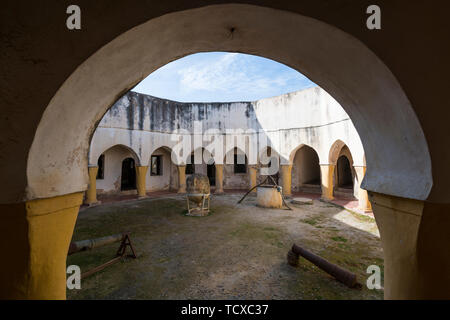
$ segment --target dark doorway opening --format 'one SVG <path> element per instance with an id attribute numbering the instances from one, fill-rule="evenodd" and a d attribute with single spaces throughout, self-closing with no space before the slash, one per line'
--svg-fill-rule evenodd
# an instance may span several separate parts
<path id="1" fill-rule="evenodd" d="M 211 186 L 215 186 L 215 176 L 216 172 L 215 165 L 214 163 L 212 164 L 208 164 L 207 167 L 207 175 Z"/>
<path id="2" fill-rule="evenodd" d="M 185 174 L 193 174 L 195 173 L 195 169 L 194 154 L 191 154 L 186 165 L 185 172 Z"/>
<path id="3" fill-rule="evenodd" d="M 238 155 L 237 150 L 235 150 L 234 157 L 234 173 L 237 174 L 243 174 L 247 173 L 247 157 L 243 154 L 239 154 Z"/>
<path id="4" fill-rule="evenodd" d="M 302 184 L 321 186 L 321 174 L 320 170 L 319 157 L 316 151 L 312 148 L 308 146 L 303 146 L 299 151 L 299 162 L 300 166 L 299 170 L 301 175 L 300 179 Z"/>
<path id="5" fill-rule="evenodd" d="M 99 157 L 98 162 L 98 170 L 96 179 L 100 180 L 104 179 L 104 169 L 105 155 L 103 154 Z"/>
<path id="6" fill-rule="evenodd" d="M 337 165 L 338 187 L 348 189 L 352 189 L 353 187 L 353 181 L 352 172 L 349 160 L 346 156 L 341 156 L 338 158 Z"/>
<path id="7" fill-rule="evenodd" d="M 135 160 L 132 158 L 126 158 L 122 163 L 121 187 L 122 192 L 123 191 L 136 189 L 136 177 L 135 164 Z"/>

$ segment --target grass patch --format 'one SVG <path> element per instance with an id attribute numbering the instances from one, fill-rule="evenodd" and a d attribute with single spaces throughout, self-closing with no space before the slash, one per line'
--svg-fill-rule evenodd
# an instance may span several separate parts
<path id="1" fill-rule="evenodd" d="M 229 233 L 231 237 L 237 238 L 241 241 L 247 242 L 250 241 L 256 241 L 260 240 L 266 243 L 279 248 L 285 248 L 284 244 L 282 241 L 283 236 L 282 231 L 274 227 L 263 227 L 256 225 L 246 223 L 240 226 Z"/>
<path id="2" fill-rule="evenodd" d="M 331 262 L 358 274 L 358 281 L 365 282 L 368 276 L 366 272 L 368 266 L 374 264 L 380 266 L 383 278 L 383 261 L 379 246 L 379 240 L 362 232 L 357 232 L 347 235 L 339 222 L 333 227 L 331 215 L 342 210 L 324 210 L 322 205 L 304 207 L 304 211 L 291 213 L 287 215 L 269 214 L 269 210 L 252 209 L 249 204 L 241 208 L 233 204 L 239 197 L 212 198 L 211 208 L 214 214 L 206 219 L 187 219 L 182 215 L 186 213 L 186 200 L 181 198 L 153 199 L 94 207 L 80 213 L 74 233 L 74 240 L 89 239 L 127 231 L 131 233 L 131 239 L 139 259 L 125 259 L 82 281 L 82 290 L 68 290 L 68 299 L 201 299 L 246 298 L 305 299 L 379 299 L 383 297 L 382 291 L 364 288 L 360 291 L 349 289 L 305 259 L 299 258 L 299 268 L 293 268 L 286 264 L 286 254 L 294 241 Z M 68 256 L 67 264 L 78 264 L 84 272 L 109 260 L 115 255 L 119 242 L 88 252 Z M 358 242 L 359 237 L 364 237 L 365 241 Z"/>
<path id="3" fill-rule="evenodd" d="M 320 218 L 306 218 L 304 219 L 300 219 L 299 221 L 303 223 L 308 224 L 312 226 L 315 226 L 322 221 L 321 220 Z"/>
<path id="4" fill-rule="evenodd" d="M 336 237 L 331 237 L 332 240 L 338 242 L 344 242 L 344 243 L 348 241 L 346 238 L 338 236 L 334 236 Z"/>

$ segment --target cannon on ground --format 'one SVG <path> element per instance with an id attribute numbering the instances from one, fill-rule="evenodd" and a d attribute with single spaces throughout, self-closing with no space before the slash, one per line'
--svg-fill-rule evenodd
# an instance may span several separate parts
<path id="1" fill-rule="evenodd" d="M 297 267 L 299 263 L 299 257 L 301 256 L 332 276 L 337 280 L 342 283 L 351 288 L 361 287 L 357 280 L 356 274 L 342 268 L 307 250 L 301 247 L 294 244 L 291 249 L 288 253 L 287 257 L 288 263 L 292 266 Z"/>

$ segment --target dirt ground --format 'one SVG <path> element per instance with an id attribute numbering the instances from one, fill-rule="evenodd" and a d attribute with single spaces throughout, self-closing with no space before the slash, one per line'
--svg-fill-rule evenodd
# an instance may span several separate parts
<path id="1" fill-rule="evenodd" d="M 294 211 L 260 208 L 255 206 L 255 198 L 249 197 L 240 205 L 236 204 L 242 195 L 226 195 L 212 197 L 210 216 L 196 217 L 186 216 L 186 199 L 178 195 L 170 195 L 155 199 L 146 199 L 132 202 L 112 203 L 84 210 L 79 215 L 72 240 L 80 240 L 105 236 L 127 231 L 131 233 L 131 239 L 138 255 L 138 259 L 126 259 L 82 280 L 81 290 L 67 290 L 68 299 L 383 299 L 383 290 L 369 290 L 365 285 L 367 277 L 366 270 L 369 265 L 376 264 L 383 270 L 383 254 L 377 228 L 373 219 L 315 200 L 313 205 L 293 207 Z M 296 268 L 289 266 L 286 261 L 286 256 L 293 242 L 357 274 L 359 282 L 363 284 L 363 289 L 350 289 L 338 282 L 309 262 L 300 257 L 300 266 Z M 84 272 L 114 257 L 119 243 L 97 249 L 68 256 L 67 265 L 78 264 Z"/>

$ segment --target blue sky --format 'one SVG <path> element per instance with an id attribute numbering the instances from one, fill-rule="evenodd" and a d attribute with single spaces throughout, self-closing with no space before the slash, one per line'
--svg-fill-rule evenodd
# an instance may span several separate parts
<path id="1" fill-rule="evenodd" d="M 263 98 L 275 96 L 314 86 L 316 85 L 300 73 L 282 64 L 269 59 L 246 54 L 219 52 L 193 54 L 172 62 L 155 71 L 137 85 L 133 90 L 134 91 L 162 98 L 183 102 L 219 102 L 242 101 L 253 101 Z"/>

